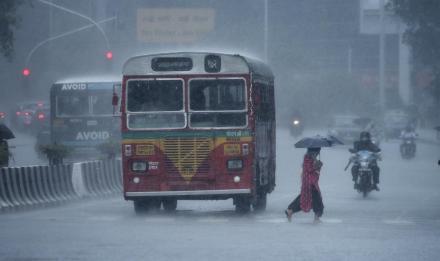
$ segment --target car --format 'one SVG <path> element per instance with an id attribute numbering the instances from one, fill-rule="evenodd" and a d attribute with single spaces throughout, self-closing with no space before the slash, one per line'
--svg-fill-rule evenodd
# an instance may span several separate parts
<path id="1" fill-rule="evenodd" d="M 26 130 L 32 124 L 32 120 L 33 116 L 34 115 L 36 110 L 40 108 L 43 108 L 46 103 L 42 101 L 30 101 L 28 102 L 21 102 L 16 104 L 16 105 L 12 110 L 10 114 L 11 115 L 10 120 L 11 126 L 16 129 L 19 130 Z"/>
<path id="2" fill-rule="evenodd" d="M 33 132 L 36 133 L 40 132 L 42 130 L 48 130 L 50 127 L 49 123 L 50 119 L 50 109 L 48 106 L 44 106 L 39 108 L 33 113 L 32 118 L 32 124 L 31 122 Z"/>
<path id="3" fill-rule="evenodd" d="M 409 114 L 402 110 L 390 110 L 384 113 L 384 126 L 385 138 L 390 139 L 395 138 L 399 138 L 400 136 L 401 131 L 407 127 L 411 122 Z"/>
<path id="4" fill-rule="evenodd" d="M 0 123 L 5 123 L 6 121 L 6 112 L 2 111 L 0 111 Z"/>
<path id="5" fill-rule="evenodd" d="M 334 115 L 331 119 L 329 126 L 328 134 L 334 136 L 339 139 L 345 143 L 353 142 L 359 138 L 360 133 L 363 129 L 360 124 L 356 123 L 356 122 L 360 117 L 356 115 L 351 115 L 340 114 Z"/>

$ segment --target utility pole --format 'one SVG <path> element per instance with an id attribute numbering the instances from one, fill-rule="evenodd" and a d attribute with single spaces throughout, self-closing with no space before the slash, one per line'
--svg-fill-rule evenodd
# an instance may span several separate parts
<path id="1" fill-rule="evenodd" d="M 380 11 L 380 22 L 379 27 L 380 25 L 379 44 L 379 93 L 380 113 L 383 115 L 386 105 L 385 98 L 386 100 L 385 93 L 385 85 L 384 81 L 385 75 L 385 33 L 384 12 L 384 0 L 380 0 L 379 13 Z"/>
<path id="2" fill-rule="evenodd" d="M 264 60 L 267 64 L 268 62 L 268 0 L 264 0 Z"/>
<path id="3" fill-rule="evenodd" d="M 347 61 L 347 70 L 348 74 L 352 74 L 352 55 L 353 51 L 351 45 L 348 50 Z"/>

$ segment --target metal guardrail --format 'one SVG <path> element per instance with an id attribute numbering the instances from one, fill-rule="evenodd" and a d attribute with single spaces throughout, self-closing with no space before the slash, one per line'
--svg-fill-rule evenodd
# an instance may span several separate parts
<path id="1" fill-rule="evenodd" d="M 68 164 L 48 166 L 36 166 L 16 167 L 0 168 L 0 212 L 19 209 L 52 205 L 84 198 L 104 196 L 118 193 L 122 193 L 122 183 L 121 160 L 105 160 L 101 161 L 84 162 Z"/>

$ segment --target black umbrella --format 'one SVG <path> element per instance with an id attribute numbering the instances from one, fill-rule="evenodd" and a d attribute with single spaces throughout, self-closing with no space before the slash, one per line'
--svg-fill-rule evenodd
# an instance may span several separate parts
<path id="1" fill-rule="evenodd" d="M 334 136 L 330 135 L 325 139 L 328 139 L 331 143 L 331 145 L 344 145 L 344 143 L 340 140 Z"/>
<path id="2" fill-rule="evenodd" d="M 338 144 L 343 145 L 343 144 L 340 140 L 333 136 L 324 137 L 317 135 L 318 136 L 311 137 L 307 137 L 303 138 L 297 142 L 293 145 L 297 148 L 313 148 L 330 147 Z"/>
<path id="3" fill-rule="evenodd" d="M 15 138 L 15 136 L 11 130 L 4 124 L 0 123 L 0 139 L 6 139 L 4 140 L 11 139 Z"/>

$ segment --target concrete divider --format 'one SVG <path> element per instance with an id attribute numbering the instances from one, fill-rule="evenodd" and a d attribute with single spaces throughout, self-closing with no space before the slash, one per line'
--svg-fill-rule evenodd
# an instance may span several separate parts
<path id="1" fill-rule="evenodd" d="M 32 166 L 20 167 L 0 168 L 0 211 L 4 211 L 57 204 L 83 198 L 103 196 L 122 192 L 122 183 L 121 160 L 104 160 L 102 161 L 83 162 L 68 164 L 49 166 Z"/>

